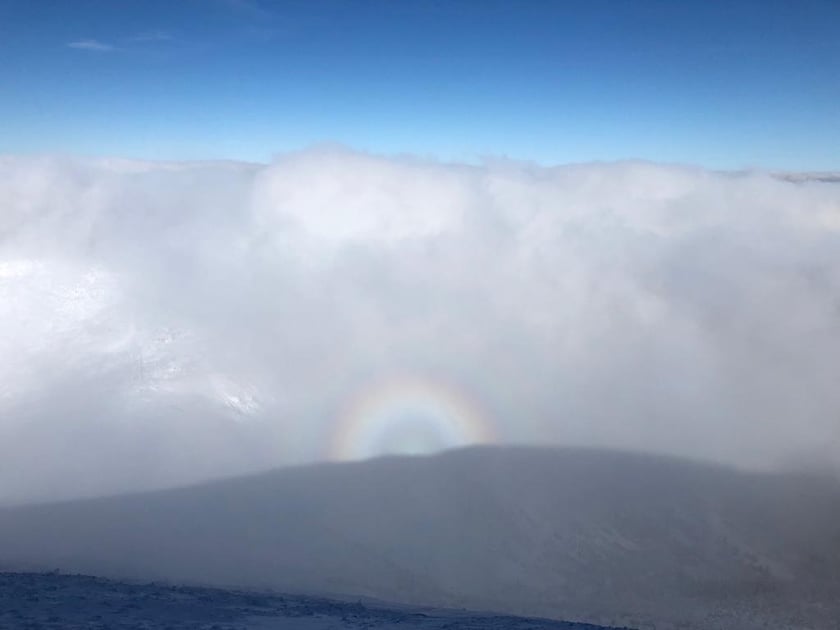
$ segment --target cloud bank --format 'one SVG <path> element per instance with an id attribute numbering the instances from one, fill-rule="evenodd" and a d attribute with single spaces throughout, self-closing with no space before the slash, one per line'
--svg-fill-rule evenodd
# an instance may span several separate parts
<path id="1" fill-rule="evenodd" d="M 589 164 L 547 168 L 507 161 L 470 166 L 325 149 L 288 154 L 269 165 L 230 163 L 166 163 L 6 156 L 0 163 L 0 502 L 76 496 L 171 485 L 274 466 L 334 458 L 335 433 L 361 393 L 401 379 L 429 383 L 425 391 L 455 391 L 460 402 L 435 408 L 464 408 L 497 442 L 602 446 L 686 455 L 745 466 L 836 465 L 840 420 L 840 185 L 826 181 L 790 182 L 765 174 L 730 174 L 643 163 Z"/>

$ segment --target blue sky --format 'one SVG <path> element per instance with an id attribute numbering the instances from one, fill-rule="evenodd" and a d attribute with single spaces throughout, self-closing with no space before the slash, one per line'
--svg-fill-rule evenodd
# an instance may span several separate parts
<path id="1" fill-rule="evenodd" d="M 449 160 L 473 160 L 488 156 L 556 163 L 636 158 L 728 168 L 759 167 L 804 170 L 840 170 L 840 3 L 835 0 L 690 1 L 640 0 L 472 0 L 289 0 L 0 0 L 0 153 L 58 152 L 163 159 L 227 158 L 266 161 L 274 154 L 331 141 L 375 152 L 423 154 Z"/>

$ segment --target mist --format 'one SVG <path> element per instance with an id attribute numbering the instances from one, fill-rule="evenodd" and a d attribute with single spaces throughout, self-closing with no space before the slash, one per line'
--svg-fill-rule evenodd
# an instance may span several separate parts
<path id="1" fill-rule="evenodd" d="M 411 156 L 376 156 L 339 148 L 319 148 L 278 156 L 271 164 L 142 162 L 112 159 L 4 156 L 0 163 L 0 502 L 38 501 L 172 486 L 291 464 L 407 452 L 425 452 L 481 442 L 602 447 L 677 455 L 759 470 L 798 467 L 840 469 L 840 389 L 840 184 L 808 178 L 782 178 L 764 172 L 722 173 L 691 167 L 630 162 L 545 167 L 501 160 L 472 165 L 443 163 Z M 445 431 L 457 420 L 412 420 L 423 435 L 344 438 L 361 403 L 407 383 L 441 415 L 454 408 L 482 431 Z"/>

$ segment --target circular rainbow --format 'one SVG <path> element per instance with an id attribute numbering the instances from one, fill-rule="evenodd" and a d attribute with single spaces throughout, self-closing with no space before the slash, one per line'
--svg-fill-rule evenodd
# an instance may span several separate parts
<path id="1" fill-rule="evenodd" d="M 328 456 L 331 460 L 358 460 L 387 454 L 419 455 L 462 446 L 495 442 L 495 431 L 477 405 L 470 398 L 447 383 L 419 377 L 401 377 L 381 381 L 366 389 L 353 399 L 340 415 L 330 441 Z"/>

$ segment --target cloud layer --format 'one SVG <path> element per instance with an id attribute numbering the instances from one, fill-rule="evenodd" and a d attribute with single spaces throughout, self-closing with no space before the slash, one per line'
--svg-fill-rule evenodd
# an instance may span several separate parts
<path id="1" fill-rule="evenodd" d="M 698 169 L 637 163 L 576 165 L 552 168 L 505 162 L 468 166 L 323 149 L 284 155 L 268 166 L 233 163 L 151 163 L 63 158 L 0 157 L 0 474 L 0 501 L 85 495 L 171 485 L 283 464 L 324 459 L 343 408 L 370 384 L 402 375 L 444 383 L 475 403 L 502 442 L 607 446 L 687 455 L 747 466 L 834 465 L 840 432 L 840 184 L 816 181 L 790 182 L 763 174 L 721 174 Z"/>

